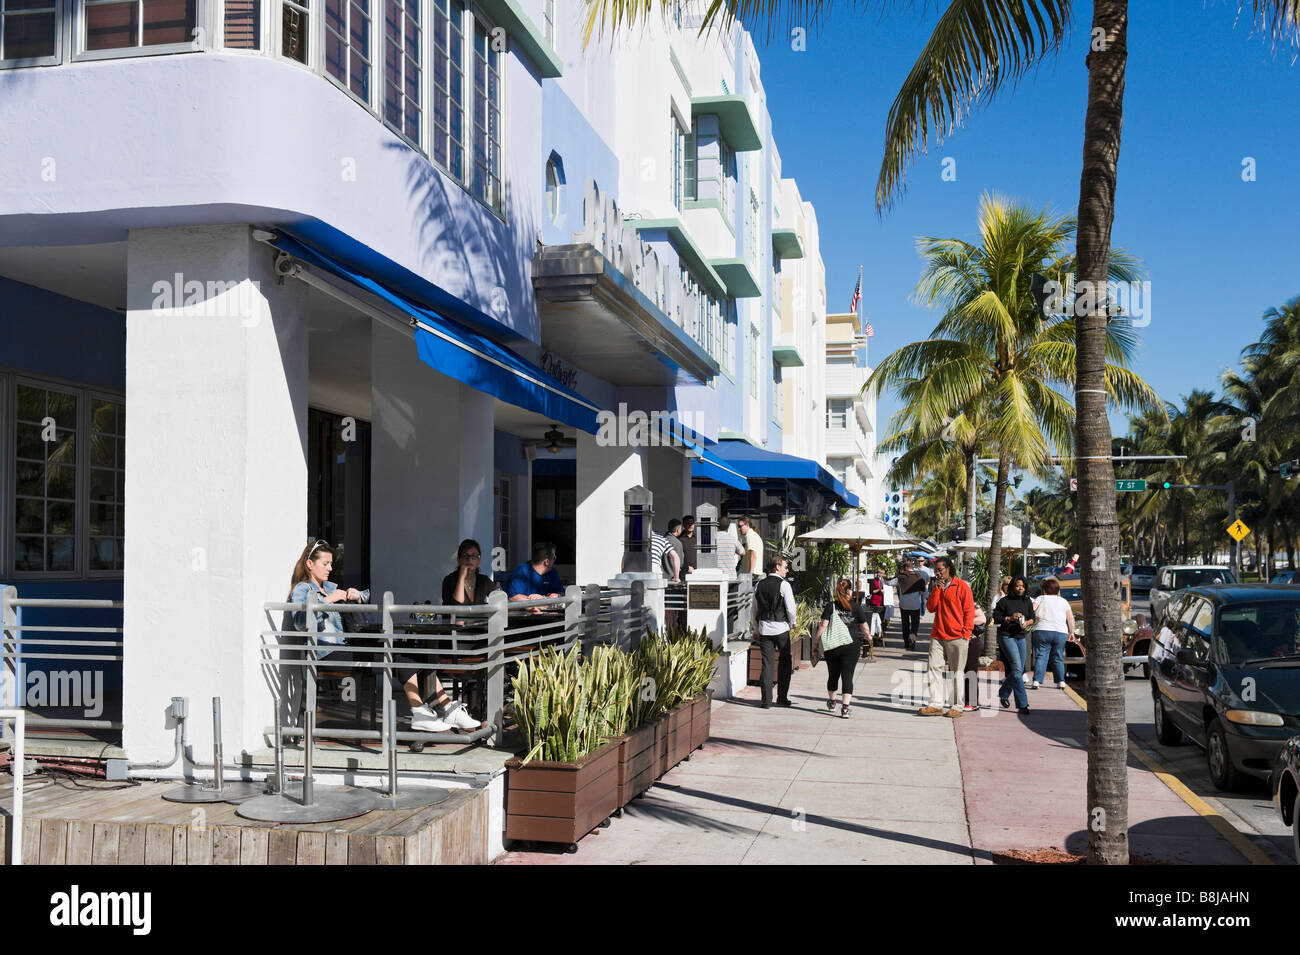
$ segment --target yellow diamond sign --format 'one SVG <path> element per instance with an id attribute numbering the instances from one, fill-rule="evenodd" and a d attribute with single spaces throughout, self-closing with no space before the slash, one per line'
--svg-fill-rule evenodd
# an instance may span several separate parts
<path id="1" fill-rule="evenodd" d="M 1250 533 L 1250 529 L 1239 519 L 1227 528 L 1228 534 L 1232 536 L 1235 540 L 1239 542 L 1243 539 Z"/>

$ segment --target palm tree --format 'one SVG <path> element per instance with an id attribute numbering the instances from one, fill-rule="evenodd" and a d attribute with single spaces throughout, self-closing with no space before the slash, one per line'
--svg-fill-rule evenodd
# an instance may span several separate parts
<path id="1" fill-rule="evenodd" d="M 1088 861 L 1127 865 L 1127 737 L 1120 641 L 1118 532 L 1106 384 L 1108 310 L 1105 295 L 1085 297 L 1076 314 L 1075 446 L 1078 459 L 1085 615 L 1095 626 L 1088 628 L 1089 682 Z M 918 152 L 927 149 L 932 125 L 938 141 L 955 130 L 976 102 L 985 104 L 1060 49 L 1074 17 L 1072 0 L 952 0 L 936 25 L 890 109 L 876 199 L 880 211 L 902 192 L 906 173 Z M 1078 279 L 1089 289 L 1104 289 L 1108 274 L 1126 77 L 1128 0 L 1093 0 L 1087 110 L 1085 115 L 1076 250 Z M 775 23 L 781 10 L 803 22 L 817 23 L 830 6 L 818 0 L 708 0 L 702 31 L 736 21 Z M 630 29 L 656 9 L 668 15 L 677 0 L 587 0 L 587 38 L 597 26 Z M 1300 0 L 1238 0 L 1239 10 L 1250 9 L 1253 23 L 1275 41 L 1294 42 L 1300 38 Z"/>
<path id="2" fill-rule="evenodd" d="M 1062 278 L 1073 265 L 1063 251 L 1074 229 L 1072 220 L 987 194 L 980 201 L 977 244 L 958 239 L 921 238 L 917 245 L 926 264 L 915 295 L 922 303 L 943 309 L 942 317 L 928 339 L 907 345 L 885 358 L 872 373 L 866 388 L 898 387 L 916 434 L 932 433 L 958 409 L 981 408 L 987 442 L 998 452 L 993 528 L 1004 526 L 1009 471 L 1013 465 L 1045 476 L 1052 454 L 1068 455 L 1073 415 L 1069 400 L 1055 388 L 1072 384 L 1075 358 L 1073 317 L 1045 314 L 1031 293 L 1031 279 L 1036 271 Z M 1125 367 L 1137 345 L 1131 329 L 1113 322 L 1109 329 L 1105 384 L 1111 397 L 1123 404 L 1154 404 L 1159 400 L 1145 383 Z M 1128 255 L 1116 252 L 1109 262 L 1114 279 L 1131 282 L 1138 274 Z M 1000 567 L 1002 535 L 993 534 L 988 566 Z M 990 574 L 988 593 L 979 596 L 993 604 L 1000 574 Z M 989 656 L 996 655 L 996 637 L 989 637 Z"/>

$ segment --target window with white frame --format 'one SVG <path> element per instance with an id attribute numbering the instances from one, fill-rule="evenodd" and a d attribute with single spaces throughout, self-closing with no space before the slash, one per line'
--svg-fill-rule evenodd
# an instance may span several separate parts
<path id="1" fill-rule="evenodd" d="M 35 61 L 51 59 L 57 55 L 58 20 L 56 0 L 0 0 L 0 61 Z"/>
<path id="2" fill-rule="evenodd" d="M 683 207 L 683 201 L 687 196 L 686 188 L 687 168 L 690 161 L 688 157 L 687 148 L 688 137 L 682 128 L 675 114 L 670 113 L 670 118 L 673 154 L 672 160 L 673 176 L 673 196 L 674 206 L 680 211 Z"/>
<path id="3" fill-rule="evenodd" d="M 781 422 L 783 415 L 783 391 L 780 366 L 773 362 L 771 399 L 773 421 Z"/>
<path id="4" fill-rule="evenodd" d="M 464 80 L 464 55 L 463 26 L 466 13 L 464 4 L 458 0 L 433 0 L 433 83 L 432 160 L 458 181 L 464 180 L 464 104 L 467 92 Z"/>
<path id="5" fill-rule="evenodd" d="M 91 53 L 149 47 L 191 46 L 197 21 L 198 0 L 79 0 L 79 51 Z"/>
<path id="6" fill-rule="evenodd" d="M 371 0 L 325 0 L 325 69 L 327 74 L 364 103 L 370 104 L 372 75 L 371 50 Z"/>
<path id="7" fill-rule="evenodd" d="M 733 150 L 719 137 L 717 141 L 719 150 L 719 162 L 717 178 L 719 201 L 722 214 L 725 219 L 730 219 L 735 205 L 735 155 Z"/>
<path id="8" fill-rule="evenodd" d="M 693 118 L 690 130 L 685 136 L 682 166 L 683 184 L 683 198 L 693 200 L 698 198 L 698 157 L 697 153 L 698 133 L 698 120 Z"/>
<path id="9" fill-rule="evenodd" d="M 423 33 L 420 12 L 421 0 L 383 0 L 385 7 L 384 84 L 384 120 L 387 125 L 417 147 L 421 146 Z"/>
<path id="10" fill-rule="evenodd" d="M 828 429 L 838 431 L 847 430 L 851 403 L 848 399 L 837 399 L 833 398 L 827 400 L 826 425 Z"/>
<path id="11" fill-rule="evenodd" d="M 726 326 L 725 332 L 726 340 L 721 363 L 724 371 L 730 376 L 734 376 L 734 370 L 736 366 L 738 327 L 738 321 L 732 317 L 729 305 L 724 319 Z"/>
<path id="12" fill-rule="evenodd" d="M 281 13 L 281 56 L 305 64 L 309 63 L 311 24 L 311 0 L 282 0 Z"/>
<path id="13" fill-rule="evenodd" d="M 261 38 L 261 11 L 260 0 L 224 0 L 222 20 L 222 46 L 227 49 L 258 50 L 262 49 Z"/>
<path id="14" fill-rule="evenodd" d="M 501 113 L 501 90 L 499 36 L 486 22 L 477 16 L 473 16 L 474 41 L 473 48 L 473 100 L 472 115 L 473 155 L 474 159 L 470 190 L 475 197 L 494 209 L 501 210 L 504 204 L 504 191 L 502 186 Z"/>
<path id="15" fill-rule="evenodd" d="M 757 399 L 759 393 L 758 388 L 758 383 L 760 375 L 759 357 L 760 347 L 760 334 L 758 328 L 750 328 L 750 343 L 748 367 L 749 375 L 749 392 L 751 398 Z"/>

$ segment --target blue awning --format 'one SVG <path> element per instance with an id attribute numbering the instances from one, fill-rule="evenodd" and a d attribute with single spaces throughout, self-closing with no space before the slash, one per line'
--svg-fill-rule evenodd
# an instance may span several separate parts
<path id="1" fill-rule="evenodd" d="M 511 350 L 478 334 L 440 313 L 432 310 L 352 269 L 325 253 L 305 244 L 282 232 L 271 244 L 307 264 L 331 274 L 376 296 L 411 318 L 419 358 L 441 373 L 508 403 L 537 413 L 555 422 L 566 424 L 592 434 L 598 432 L 597 417 L 599 408 Z"/>
<path id="2" fill-rule="evenodd" d="M 726 439 L 720 442 L 711 450 L 731 468 L 743 474 L 748 480 L 781 479 L 811 482 L 819 485 L 843 503 L 853 507 L 859 506 L 859 498 L 847 490 L 842 483 L 824 467 L 815 461 L 755 447 L 744 441 Z"/>
<path id="3" fill-rule="evenodd" d="M 751 487 L 743 475 L 725 462 L 701 443 L 696 443 L 684 438 L 684 444 L 699 455 L 691 461 L 691 473 L 693 478 L 707 479 L 737 490 L 750 491 Z"/>

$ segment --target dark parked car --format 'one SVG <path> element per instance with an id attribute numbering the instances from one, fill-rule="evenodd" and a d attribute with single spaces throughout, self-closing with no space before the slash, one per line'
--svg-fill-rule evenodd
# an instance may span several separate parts
<path id="1" fill-rule="evenodd" d="M 1286 584 L 1295 584 L 1300 583 L 1300 571 L 1294 571 L 1289 570 L 1278 572 L 1272 579 L 1271 583 Z"/>
<path id="2" fill-rule="evenodd" d="M 1149 601 L 1153 619 L 1160 620 L 1169 601 L 1174 594 L 1189 587 L 1221 583 L 1232 584 L 1237 583 L 1237 578 L 1230 569 L 1221 565 L 1164 565 L 1158 569 L 1155 581 L 1149 588 Z"/>
<path id="3" fill-rule="evenodd" d="M 1293 835 L 1293 847 L 1297 863 L 1300 863 L 1300 735 L 1287 740 L 1278 756 L 1275 768 L 1271 778 L 1272 800 L 1276 811 L 1284 823 L 1292 827 Z"/>
<path id="4" fill-rule="evenodd" d="M 1285 741 L 1300 732 L 1300 593 L 1292 586 L 1224 584 L 1196 587 L 1173 595 L 1159 621 L 1150 654 L 1155 726 L 1160 743 L 1174 746 L 1186 736 L 1206 750 L 1209 772 L 1216 786 L 1227 791 L 1238 787 L 1245 777 L 1267 778 Z"/>

